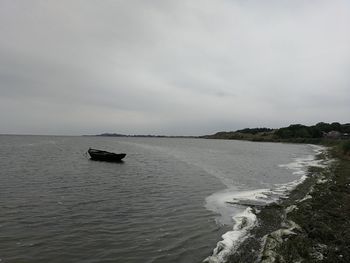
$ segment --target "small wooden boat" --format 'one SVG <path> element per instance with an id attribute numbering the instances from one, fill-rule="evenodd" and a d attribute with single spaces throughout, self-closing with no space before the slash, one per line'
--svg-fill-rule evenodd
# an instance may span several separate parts
<path id="1" fill-rule="evenodd" d="M 95 149 L 89 148 L 88 152 L 91 158 L 91 160 L 101 161 L 114 162 L 121 162 L 122 160 L 126 155 L 125 153 L 121 153 L 117 154 L 116 153 L 99 150 Z"/>

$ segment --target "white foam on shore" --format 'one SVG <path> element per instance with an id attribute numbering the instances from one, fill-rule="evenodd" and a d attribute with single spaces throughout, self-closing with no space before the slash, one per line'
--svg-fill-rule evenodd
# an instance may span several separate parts
<path id="1" fill-rule="evenodd" d="M 272 192 L 270 189 L 262 189 L 242 191 L 234 189 L 226 189 L 226 190 L 216 193 L 206 198 L 206 208 L 221 215 L 216 219 L 218 224 L 233 225 L 233 230 L 226 233 L 222 236 L 222 240 L 217 243 L 212 255 L 205 259 L 203 262 L 210 263 L 222 263 L 227 261 L 228 257 L 234 253 L 245 239 L 249 237 L 249 231 L 257 225 L 257 218 L 253 211 L 252 206 L 264 206 L 277 200 L 277 194 Z"/>
<path id="2" fill-rule="evenodd" d="M 213 252 L 213 255 L 207 258 L 202 262 L 211 263 L 215 263 L 226 262 L 228 258 L 232 253 L 232 249 L 233 250 L 237 249 L 242 242 L 247 238 L 250 230 L 256 225 L 257 219 L 256 215 L 252 212 L 252 208 L 248 207 L 242 212 L 233 217 L 234 222 L 234 226 L 232 231 L 227 232 L 222 236 L 223 240 L 219 241 L 216 247 Z"/>
<path id="3" fill-rule="evenodd" d="M 313 166 L 320 167 L 324 167 L 330 162 L 322 159 L 316 159 L 316 156 L 324 151 L 325 147 L 311 145 L 315 153 L 302 158 L 295 158 L 292 163 L 278 165 L 281 167 L 291 170 L 291 172 L 299 178 L 294 181 L 282 184 L 276 184 L 270 189 L 259 189 L 242 191 L 235 188 L 232 188 L 213 194 L 206 198 L 206 208 L 220 215 L 216 222 L 220 224 L 231 225 L 233 222 L 233 230 L 226 233 L 222 236 L 222 240 L 218 242 L 216 247 L 213 251 L 213 254 L 204 260 L 204 262 L 211 263 L 222 263 L 226 262 L 229 256 L 235 253 L 239 246 L 249 235 L 250 230 L 256 226 L 257 222 L 257 218 L 253 211 L 253 207 L 261 207 L 278 201 L 280 198 L 287 197 L 290 191 L 303 182 L 307 177 L 308 167 Z"/>
<path id="4" fill-rule="evenodd" d="M 255 202 L 258 205 L 266 205 L 269 200 L 268 195 L 270 191 L 269 189 L 259 189 L 255 190 L 241 191 L 234 189 L 227 189 L 220 192 L 215 193 L 207 197 L 205 207 L 209 210 L 214 212 L 220 215 L 217 219 L 217 224 L 230 225 L 235 221 L 234 217 L 238 214 L 242 213 L 247 206 L 246 203 L 249 202 L 250 206 Z"/>

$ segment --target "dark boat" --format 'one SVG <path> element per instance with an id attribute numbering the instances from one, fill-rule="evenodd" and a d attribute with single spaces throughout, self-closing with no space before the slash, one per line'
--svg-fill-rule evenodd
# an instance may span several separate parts
<path id="1" fill-rule="evenodd" d="M 122 160 L 126 155 L 125 153 L 120 153 L 118 154 L 110 152 L 94 149 L 89 148 L 88 152 L 91 158 L 91 160 L 101 161 L 114 162 L 121 162 Z"/>

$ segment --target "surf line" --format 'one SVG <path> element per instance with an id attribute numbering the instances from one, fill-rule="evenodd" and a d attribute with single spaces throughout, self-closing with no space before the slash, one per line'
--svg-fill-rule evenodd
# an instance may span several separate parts
<path id="1" fill-rule="evenodd" d="M 227 216 L 230 216 L 233 223 L 233 230 L 225 233 L 214 249 L 212 255 L 203 260 L 204 263 L 224 263 L 236 252 L 239 247 L 250 235 L 251 230 L 258 225 L 258 220 L 255 211 L 267 205 L 278 202 L 282 198 L 288 196 L 289 192 L 293 190 L 307 178 L 307 172 L 309 167 L 314 166 L 325 166 L 322 159 L 318 160 L 316 156 L 325 151 L 326 147 L 316 146 L 312 145 L 315 154 L 307 156 L 303 158 L 295 158 L 291 163 L 279 166 L 291 170 L 293 174 L 300 176 L 299 179 L 283 184 L 276 184 L 273 189 L 260 189 L 248 191 L 233 191 L 233 189 L 227 189 L 219 193 L 215 193 L 207 198 L 206 208 L 219 214 L 224 218 L 222 223 L 227 223 Z M 241 207 L 245 207 L 244 211 Z"/>

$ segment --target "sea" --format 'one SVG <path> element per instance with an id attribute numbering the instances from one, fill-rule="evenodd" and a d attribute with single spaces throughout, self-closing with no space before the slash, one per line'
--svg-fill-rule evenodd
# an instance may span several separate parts
<path id="1" fill-rule="evenodd" d="M 316 146 L 304 144 L 291 144 L 185 138 L 154 138 L 78 136 L 74 137 L 46 136 L 13 136 L 1 135 L 0 140 L 0 262 L 67 263 L 72 262 L 93 263 L 97 262 L 162 263 L 225 262 L 249 234 L 251 229 L 258 226 L 257 217 L 252 207 L 271 203 L 287 196 L 290 190 L 305 179 L 308 167 L 316 162 L 315 156 L 323 149 Z M 128 154 L 122 163 L 91 161 L 86 153 L 89 147 Z"/>

